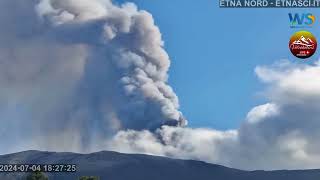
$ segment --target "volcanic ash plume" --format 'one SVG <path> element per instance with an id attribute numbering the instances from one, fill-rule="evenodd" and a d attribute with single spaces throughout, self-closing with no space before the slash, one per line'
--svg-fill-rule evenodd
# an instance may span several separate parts
<path id="1" fill-rule="evenodd" d="M 0 5 L 0 67 L 0 126 L 1 139 L 1 144 L 7 147 L 0 152 L 12 151 L 29 148 L 82 151 L 96 143 L 98 139 L 107 138 L 119 130 L 131 129 L 136 130 L 148 129 L 152 131 L 164 125 L 177 126 L 183 126 L 187 123 L 179 110 L 179 104 L 177 96 L 167 82 L 168 77 L 167 72 L 170 65 L 169 57 L 163 48 L 163 43 L 159 30 L 155 25 L 152 17 L 147 11 L 139 11 L 134 4 L 128 3 L 118 6 L 114 5 L 108 0 L 1 0 Z"/>
<path id="2" fill-rule="evenodd" d="M 253 107 L 239 128 L 227 131 L 200 128 L 196 129 L 183 127 L 187 123 L 179 110 L 178 99 L 171 87 L 167 85 L 167 73 L 170 63 L 168 56 L 164 49 L 159 30 L 154 24 L 152 16 L 148 12 L 138 10 L 134 4 L 129 3 L 118 6 L 114 5 L 108 0 L 0 0 L 0 154 L 32 149 L 56 151 L 71 151 L 84 152 L 104 150 L 112 150 L 129 153 L 142 153 L 188 159 L 195 159 L 242 169 L 293 169 L 320 168 L 320 130 L 320 63 L 310 64 L 296 64 L 289 61 L 281 61 L 271 66 L 257 66 L 256 71 L 257 77 L 266 84 L 267 90 L 263 93 L 267 103 Z"/>

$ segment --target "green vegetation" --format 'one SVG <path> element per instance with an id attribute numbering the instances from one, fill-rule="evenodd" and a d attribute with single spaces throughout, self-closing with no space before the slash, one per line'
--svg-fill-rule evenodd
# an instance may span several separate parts
<path id="1" fill-rule="evenodd" d="M 82 176 L 82 178 L 81 176 L 79 180 L 100 180 L 100 178 L 99 177 L 91 176 Z"/>
<path id="2" fill-rule="evenodd" d="M 35 172 L 31 174 L 27 177 L 27 180 L 48 180 L 48 178 L 44 173 L 40 172 Z"/>

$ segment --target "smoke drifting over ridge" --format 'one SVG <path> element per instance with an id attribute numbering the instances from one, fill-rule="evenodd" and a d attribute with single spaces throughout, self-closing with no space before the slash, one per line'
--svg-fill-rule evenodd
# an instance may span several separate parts
<path id="1" fill-rule="evenodd" d="M 57 148 L 69 150 L 90 149 L 90 143 L 95 143 L 100 139 L 106 139 L 116 131 L 128 129 L 140 130 L 145 129 L 154 130 L 162 125 L 179 126 L 187 125 L 179 109 L 178 99 L 171 87 L 167 85 L 167 72 L 170 65 L 169 57 L 163 48 L 163 44 L 159 30 L 154 24 L 152 16 L 147 11 L 139 11 L 135 5 L 131 3 L 116 6 L 107 0 L 2 0 L 0 4 L 0 65 L 0 80 L 1 88 L 0 95 L 1 123 L 0 134 L 7 139 L 1 139 L 2 144 L 9 153 L 11 149 L 32 147 L 47 148 Z"/>
<path id="2" fill-rule="evenodd" d="M 319 63 L 311 65 L 295 64 L 288 61 L 281 61 L 271 66 L 257 66 L 256 73 L 260 80 L 268 85 L 268 87 L 264 94 L 268 101 L 268 103 L 254 107 L 248 114 L 245 120 L 237 130 L 222 131 L 202 128 L 198 129 L 174 127 L 164 127 L 155 132 L 143 131 L 121 131 L 114 137 L 109 146 L 114 150 L 132 153 L 144 153 L 189 159 L 194 159 L 221 164 L 231 167 L 250 170 L 264 169 L 268 170 L 291 169 L 318 169 L 320 166 L 320 145 L 319 141 L 320 135 L 320 123 L 319 119 L 320 115 L 320 67 Z"/>
<path id="3" fill-rule="evenodd" d="M 320 68 L 319 63 L 311 65 L 298 65 L 284 60 L 271 66 L 258 66 L 255 71 L 259 79 L 267 85 L 265 96 L 268 103 L 253 108 L 248 114 L 245 120 L 238 129 L 227 131 L 208 129 L 194 129 L 184 127 L 187 123 L 179 110 L 178 98 L 167 83 L 167 73 L 170 63 L 167 53 L 163 50 L 163 44 L 159 30 L 154 24 L 152 16 L 147 11 L 139 11 L 133 3 L 127 3 L 117 7 L 108 0 L 1 0 L 0 5 L 0 123 L 0 153 L 8 153 L 29 149 L 85 152 L 103 150 L 113 150 L 131 153 L 142 153 L 189 159 L 196 159 L 243 169 L 291 169 L 320 168 L 319 122 L 320 112 Z"/>

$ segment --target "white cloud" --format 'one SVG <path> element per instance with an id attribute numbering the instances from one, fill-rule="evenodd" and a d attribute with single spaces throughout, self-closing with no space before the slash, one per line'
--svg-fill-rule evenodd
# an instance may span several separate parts
<path id="1" fill-rule="evenodd" d="M 140 11 L 132 2 L 117 7 L 108 0 L 42 0 L 38 1 L 2 0 L 0 4 L 0 125 L 0 152 L 4 153 L 26 149 L 32 149 L 85 152 L 106 149 L 132 153 L 143 153 L 181 158 L 201 160 L 243 169 L 319 168 L 320 164 L 320 130 L 320 64 L 308 65 L 294 64 L 284 60 L 272 66 L 260 66 L 256 68 L 257 75 L 267 86 L 265 93 L 268 103 L 253 108 L 248 114 L 246 119 L 237 130 L 221 131 L 210 129 L 201 129 L 183 128 L 187 123 L 179 110 L 178 98 L 167 82 L 170 61 L 168 55 L 164 49 L 160 31 L 155 25 L 151 14 L 145 11 Z M 160 128 L 163 124 L 177 126 L 173 127 L 164 126 Z"/>
<path id="2" fill-rule="evenodd" d="M 247 117 L 247 121 L 250 123 L 259 123 L 259 120 L 262 120 L 267 118 L 271 116 L 277 115 L 279 112 L 278 113 L 278 108 L 276 104 L 272 104 L 269 103 L 255 107 L 248 113 Z"/>
<path id="3" fill-rule="evenodd" d="M 298 65 L 283 61 L 272 66 L 257 67 L 256 71 L 260 79 L 268 85 L 266 96 L 271 101 L 266 104 L 255 107 L 249 112 L 246 119 L 237 130 L 229 131 L 221 131 L 206 129 L 194 129 L 186 128 L 164 127 L 153 134 L 149 134 L 147 138 L 139 132 L 129 132 L 135 136 L 127 136 L 125 132 L 120 132 L 121 136 L 116 136 L 110 146 L 119 151 L 135 153 L 139 152 L 181 158 L 202 160 L 208 162 L 221 164 L 242 169 L 294 169 L 317 168 L 320 166 L 320 144 L 318 141 L 320 134 L 319 130 L 320 126 L 320 101 L 318 92 L 319 81 L 317 81 L 320 65 Z M 152 144 L 151 142 L 158 144 L 152 148 L 140 145 Z M 125 148 L 122 148 L 128 144 L 124 142 L 124 138 L 130 145 Z"/>

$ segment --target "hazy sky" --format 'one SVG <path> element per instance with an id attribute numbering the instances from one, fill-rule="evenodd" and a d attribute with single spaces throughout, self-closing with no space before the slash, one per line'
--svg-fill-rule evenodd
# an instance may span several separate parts
<path id="1" fill-rule="evenodd" d="M 254 68 L 258 65 L 267 65 L 281 59 L 288 59 L 293 62 L 306 63 L 292 56 L 288 48 L 289 37 L 298 29 L 290 29 L 288 13 L 304 12 L 319 15 L 316 9 L 219 9 L 217 0 L 202 0 L 196 1 L 192 0 L 174 1 L 154 0 L 150 1 L 142 0 L 133 0 L 141 9 L 145 9 L 152 13 L 163 35 L 166 49 L 171 57 L 172 63 L 170 70 L 170 82 L 179 97 L 182 111 L 189 120 L 190 127 L 210 127 L 220 129 L 236 128 L 244 118 L 251 107 L 260 104 L 264 100 L 258 93 L 262 88 L 254 73 Z M 319 22 L 317 19 L 314 28 L 308 29 L 319 38 Z M 307 64 L 318 59 L 318 53 L 308 60 Z"/>

